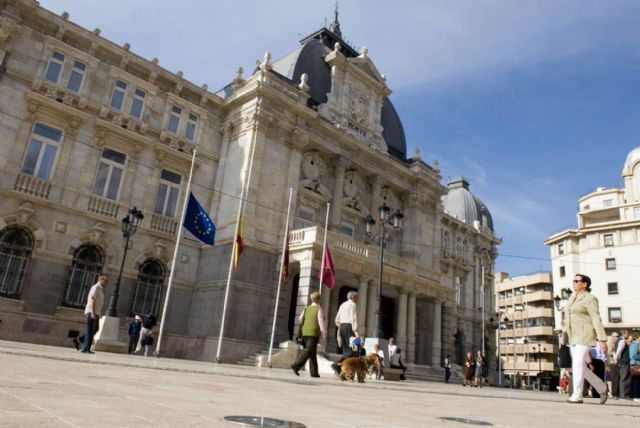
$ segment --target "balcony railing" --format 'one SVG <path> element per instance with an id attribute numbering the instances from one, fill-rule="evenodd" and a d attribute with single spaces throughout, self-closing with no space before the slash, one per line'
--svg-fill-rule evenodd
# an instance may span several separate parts
<path id="1" fill-rule="evenodd" d="M 87 211 L 108 217 L 113 218 L 118 218 L 119 203 L 115 201 L 99 197 L 95 195 L 91 195 L 89 199 Z"/>
<path id="2" fill-rule="evenodd" d="M 34 176 L 22 173 L 19 173 L 15 182 L 14 190 L 28 195 L 47 200 L 51 189 L 51 182 Z"/>
<path id="3" fill-rule="evenodd" d="M 343 235 L 329 231 L 327 235 L 327 241 L 331 247 L 332 254 L 339 253 L 343 255 L 355 258 L 372 265 L 378 265 L 380 258 L 380 248 L 375 246 L 356 241 Z M 395 254 L 385 252 L 384 259 L 385 268 L 390 268 L 398 270 L 427 279 L 438 282 L 440 281 L 440 274 L 436 271 L 427 268 L 414 260 L 405 258 Z M 321 247 L 324 234 L 324 229 L 319 227 L 308 227 L 310 228 L 299 229 L 291 231 L 289 235 L 289 244 L 291 249 L 308 246 L 316 246 Z"/>
<path id="4" fill-rule="evenodd" d="M 154 231 L 169 235 L 174 235 L 177 228 L 178 221 L 174 218 L 165 216 L 155 213 L 153 213 L 151 217 L 150 229 Z"/>
<path id="5" fill-rule="evenodd" d="M 524 328 L 519 327 L 515 329 L 515 337 L 523 337 L 527 334 L 529 337 L 536 336 L 546 336 L 553 335 L 554 327 L 550 326 L 538 326 L 534 327 Z M 509 337 L 513 337 L 513 330 L 510 326 L 506 329 L 500 330 L 500 337 L 505 338 Z"/>

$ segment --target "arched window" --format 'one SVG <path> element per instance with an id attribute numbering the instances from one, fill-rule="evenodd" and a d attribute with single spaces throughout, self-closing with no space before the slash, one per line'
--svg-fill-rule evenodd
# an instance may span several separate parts
<path id="1" fill-rule="evenodd" d="M 28 265 L 33 249 L 33 238 L 30 232 L 20 227 L 12 226 L 6 228 L 0 232 L 0 296 L 19 299 L 22 292 L 22 288 Z"/>
<path id="2" fill-rule="evenodd" d="M 87 244 L 79 247 L 75 250 L 72 264 L 68 272 L 63 305 L 74 307 L 84 307 L 86 303 L 86 297 L 91 286 L 96 283 L 98 277 L 101 273 L 104 262 L 104 256 L 102 250 L 95 245 Z"/>
<path id="3" fill-rule="evenodd" d="M 164 282 L 165 270 L 163 265 L 159 261 L 152 259 L 148 259 L 139 266 L 139 272 L 135 288 L 134 296 L 130 310 L 131 314 L 140 314 L 145 313 L 150 310 L 154 314 L 158 314 L 160 304 L 162 288 Z"/>

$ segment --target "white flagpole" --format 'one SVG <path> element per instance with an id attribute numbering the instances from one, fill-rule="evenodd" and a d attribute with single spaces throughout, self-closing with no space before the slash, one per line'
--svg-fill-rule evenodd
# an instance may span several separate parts
<path id="1" fill-rule="evenodd" d="M 321 264 L 320 275 L 319 294 L 322 295 L 323 282 L 324 276 L 325 256 L 326 248 L 327 234 L 329 217 L 330 203 L 327 203 L 325 226 L 323 242 L 322 251 L 322 257 Z"/>
<path id="2" fill-rule="evenodd" d="M 235 230 L 233 237 L 233 242 L 229 265 L 223 308 L 215 361 L 221 364 L 221 353 L 228 301 L 229 292 L 235 254 L 237 243 L 237 237 L 245 199 L 248 195 L 249 188 L 257 138 L 257 126 L 258 116 L 260 109 L 261 99 L 256 107 L 255 118 L 254 131 L 251 143 L 251 153 L 247 173 L 245 176 L 245 185 L 241 192 L 241 194 L 236 221 Z"/>
<path id="3" fill-rule="evenodd" d="M 193 148 L 193 152 L 189 175 L 187 183 L 180 221 L 178 225 L 178 231 L 170 272 L 163 308 L 156 348 L 154 355 L 159 356 L 166 318 L 169 300 L 172 286 L 175 272 L 175 267 L 178 254 L 179 244 L 182 237 L 183 230 L 183 226 L 189 199 L 197 148 Z"/>
<path id="4" fill-rule="evenodd" d="M 272 367 L 271 362 L 273 345 L 276 325 L 276 320 L 277 316 L 280 293 L 282 282 L 282 278 L 284 266 L 285 251 L 286 251 L 289 232 L 289 222 L 291 205 L 292 197 L 292 188 L 289 188 L 289 196 L 287 214 L 286 221 L 285 232 L 283 240 L 282 254 L 280 266 L 274 312 L 270 341 L 268 357 L 268 367 L 271 368 Z"/>

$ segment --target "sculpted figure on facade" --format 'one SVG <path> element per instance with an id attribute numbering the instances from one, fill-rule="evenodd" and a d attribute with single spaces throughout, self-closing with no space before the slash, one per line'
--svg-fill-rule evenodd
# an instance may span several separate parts
<path id="1" fill-rule="evenodd" d="M 301 170 L 303 178 L 300 183 L 303 187 L 321 195 L 328 199 L 331 199 L 331 193 L 327 187 L 323 184 L 323 180 L 327 173 L 327 168 L 324 161 L 317 152 L 312 151 L 304 154 L 302 158 Z"/>
<path id="2" fill-rule="evenodd" d="M 6 49 L 7 45 L 13 40 L 20 26 L 13 20 L 4 16 L 0 16 L 0 49 Z"/>
<path id="3" fill-rule="evenodd" d="M 366 206 L 364 202 L 365 185 L 363 181 L 355 170 L 346 171 L 344 185 L 344 195 L 343 204 L 351 208 L 364 214 L 365 216 L 369 214 L 369 210 Z"/>

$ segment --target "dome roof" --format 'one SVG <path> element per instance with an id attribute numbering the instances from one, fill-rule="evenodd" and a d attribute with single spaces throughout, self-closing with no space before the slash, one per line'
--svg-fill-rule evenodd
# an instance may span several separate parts
<path id="1" fill-rule="evenodd" d="M 331 68 L 324 62 L 324 57 L 331 52 L 335 42 L 339 42 L 343 47 L 342 53 L 348 57 L 355 57 L 359 54 L 350 47 L 336 34 L 324 28 L 301 40 L 301 46 L 281 59 L 273 62 L 273 70 L 288 79 L 294 84 L 298 84 L 303 73 L 308 74 L 310 105 L 319 105 L 327 102 L 327 94 L 331 92 Z M 382 135 L 388 147 L 389 154 L 402 161 L 406 161 L 406 140 L 402 124 L 398 115 L 389 98 L 385 96 L 381 113 Z"/>
<path id="2" fill-rule="evenodd" d="M 631 150 L 627 156 L 624 167 L 627 168 L 631 168 L 636 161 L 640 160 L 640 147 L 636 147 L 635 149 Z"/>
<path id="3" fill-rule="evenodd" d="M 493 230 L 493 221 L 489 209 L 479 198 L 469 191 L 469 183 L 464 177 L 459 177 L 451 180 L 448 184 L 448 192 L 442 199 L 445 212 L 454 217 L 472 226 L 477 219 L 481 225 Z"/>

